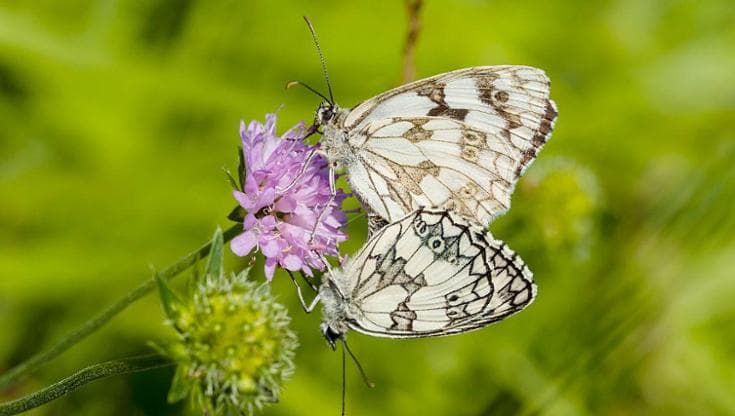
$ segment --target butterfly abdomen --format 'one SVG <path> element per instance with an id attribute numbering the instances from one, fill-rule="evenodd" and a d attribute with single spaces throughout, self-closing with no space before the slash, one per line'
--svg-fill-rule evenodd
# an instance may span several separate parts
<path id="1" fill-rule="evenodd" d="M 327 279 L 322 285 L 319 292 L 322 308 L 322 322 L 334 332 L 341 334 L 346 333 L 348 329 L 346 308 L 348 303 L 336 287 L 334 281 Z M 342 273 L 340 270 L 334 270 L 335 278 Z"/>

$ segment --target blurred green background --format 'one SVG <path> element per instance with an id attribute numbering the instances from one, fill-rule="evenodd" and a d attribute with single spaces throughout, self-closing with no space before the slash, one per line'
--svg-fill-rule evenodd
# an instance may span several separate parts
<path id="1" fill-rule="evenodd" d="M 735 114 L 735 6 L 731 0 L 685 1 L 552 1 L 544 2 L 427 0 L 422 15 L 423 28 L 415 55 L 419 78 L 463 67 L 506 63 L 538 66 L 548 72 L 560 114 L 554 136 L 518 186 L 510 213 L 490 226 L 493 232 L 521 254 L 535 274 L 540 293 L 535 303 L 521 314 L 481 331 L 449 338 L 397 341 L 351 335 L 351 345 L 378 386 L 370 391 L 361 384 L 353 366 L 348 368 L 348 413 L 358 415 L 608 415 L 735 414 Z M 0 372 L 54 341 L 149 276 L 151 266 L 162 268 L 205 241 L 234 205 L 221 166 L 235 167 L 239 120 L 262 119 L 277 108 L 281 132 L 300 119 L 310 120 L 319 100 L 302 90 L 284 91 L 287 80 L 299 79 L 322 88 L 319 63 L 301 15 L 310 15 L 320 35 L 338 102 L 348 107 L 399 83 L 406 18 L 403 2 L 168 0 L 0 0 Z M 319 314 L 303 314 L 287 278 L 278 275 L 273 289 L 290 309 L 301 342 L 295 378 L 285 386 L 281 403 L 266 410 L 265 415 L 338 414 L 340 403 L 340 361 L 320 337 Z M 149 296 L 116 318 L 110 325 L 12 389 L 0 392 L 0 401 L 33 391 L 90 363 L 146 351 L 145 341 L 171 337 L 155 296 Z M 170 369 L 100 381 L 30 413 L 36 415 L 173 415 L 186 413 L 186 407 L 165 404 Z M 363 218 L 350 225 L 351 240 L 342 248 L 351 253 L 364 241 L 365 225 Z M 230 255 L 227 265 L 234 269 L 243 265 Z"/>

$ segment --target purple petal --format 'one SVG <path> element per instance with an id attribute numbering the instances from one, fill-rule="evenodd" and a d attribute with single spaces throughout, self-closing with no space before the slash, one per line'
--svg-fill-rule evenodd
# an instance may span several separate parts
<path id="1" fill-rule="evenodd" d="M 307 240 L 310 236 L 310 231 L 307 232 L 305 229 L 297 225 L 287 223 L 283 223 L 279 228 L 283 235 L 293 240 Z"/>
<path id="2" fill-rule="evenodd" d="M 254 214 L 249 212 L 246 216 L 243 222 L 243 228 L 246 229 L 250 229 L 254 227 L 257 223 L 257 220 Z"/>
<path id="3" fill-rule="evenodd" d="M 272 205 L 274 201 L 275 197 L 275 188 L 268 188 L 263 191 L 263 193 L 259 195 L 257 201 L 253 205 L 251 209 L 255 210 L 259 210 L 264 207 Z"/>
<path id="4" fill-rule="evenodd" d="M 270 136 L 275 136 L 276 115 L 272 113 L 270 113 L 266 115 L 266 122 L 264 128 L 265 133 Z"/>
<path id="5" fill-rule="evenodd" d="M 237 200 L 241 207 L 245 208 L 247 210 L 251 210 L 253 206 L 253 203 L 251 197 L 247 194 L 240 191 L 234 190 L 233 191 L 233 195 L 236 200 Z"/>
<path id="6" fill-rule="evenodd" d="M 286 196 L 281 198 L 276 202 L 275 207 L 277 211 L 285 213 L 290 213 L 296 208 L 297 204 L 295 200 L 291 197 Z"/>
<path id="7" fill-rule="evenodd" d="M 313 277 L 314 275 L 312 269 L 306 265 L 305 264 L 302 268 L 302 272 L 309 277 Z"/>
<path id="8" fill-rule="evenodd" d="M 333 228 L 337 228 L 341 226 L 341 222 L 334 216 L 330 214 L 330 215 L 324 217 L 323 220 L 323 224 L 329 226 Z"/>
<path id="9" fill-rule="evenodd" d="M 302 268 L 303 264 L 302 259 L 297 256 L 293 254 L 289 254 L 283 259 L 281 263 L 287 270 L 296 271 Z"/>
<path id="10" fill-rule="evenodd" d="M 260 246 L 261 250 L 266 257 L 277 257 L 280 252 L 280 248 L 278 242 L 275 240 L 269 240 L 265 242 L 261 242 Z"/>
<path id="11" fill-rule="evenodd" d="M 242 121 L 241 119 L 240 126 L 240 136 L 243 141 L 246 134 L 246 128 L 247 130 L 246 124 L 243 119 Z"/>
<path id="12" fill-rule="evenodd" d="M 268 161 L 275 150 L 276 151 L 280 146 L 283 142 L 275 136 L 268 136 L 263 144 L 262 151 L 261 149 L 262 157 L 262 161 Z"/>
<path id="13" fill-rule="evenodd" d="M 244 192 L 251 195 L 256 193 L 259 189 L 259 185 L 254 176 L 251 172 L 246 169 L 246 174 L 244 186 Z"/>
<path id="14" fill-rule="evenodd" d="M 301 121 L 296 125 L 283 134 L 282 137 L 284 139 L 294 139 L 299 140 L 303 137 L 305 125 L 303 121 Z"/>
<path id="15" fill-rule="evenodd" d="M 260 137 L 264 132 L 264 126 L 260 123 L 254 120 L 249 124 L 246 132 L 242 135 L 243 141 L 247 141 L 251 144 L 255 144 L 259 141 Z"/>
<path id="16" fill-rule="evenodd" d="M 236 255 L 240 256 L 244 256 L 250 253 L 255 246 L 257 242 L 257 237 L 253 231 L 246 231 L 246 232 L 234 238 L 231 243 L 231 249 Z"/>
<path id="17" fill-rule="evenodd" d="M 269 229 L 275 227 L 278 221 L 277 220 L 273 215 L 266 215 L 268 216 L 264 216 L 261 220 L 261 224 L 264 228 Z"/>
<path id="18" fill-rule="evenodd" d="M 272 281 L 276 265 L 277 265 L 277 261 L 274 259 L 270 258 L 266 260 L 264 270 L 265 268 L 265 274 L 268 281 Z"/>

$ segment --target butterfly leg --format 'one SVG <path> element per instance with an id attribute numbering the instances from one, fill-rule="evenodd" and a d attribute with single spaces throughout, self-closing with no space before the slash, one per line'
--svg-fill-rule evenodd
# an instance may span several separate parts
<path id="1" fill-rule="evenodd" d="M 324 255 L 320 253 L 317 253 L 323 263 L 324 264 L 328 274 L 331 281 L 336 281 L 337 279 L 332 269 L 330 264 L 326 259 Z M 334 285 L 331 285 L 332 289 L 336 291 L 340 297 L 345 298 L 347 297 L 345 295 L 338 286 Z"/>
<path id="2" fill-rule="evenodd" d="M 307 139 L 307 138 L 316 133 L 321 133 L 318 128 L 320 126 L 314 122 L 307 130 L 304 136 L 301 140 L 303 141 Z"/>
<path id="3" fill-rule="evenodd" d="M 336 180 L 335 172 L 336 170 L 334 166 L 330 166 L 329 173 L 330 197 L 326 203 L 322 208 L 319 214 L 312 230 L 309 242 L 310 246 L 312 244 L 316 235 L 317 229 L 319 225 L 323 221 L 324 217 L 327 213 L 328 209 L 334 201 L 337 195 Z"/>
<path id="4" fill-rule="evenodd" d="M 306 313 L 310 313 L 314 310 L 320 299 L 320 295 L 318 294 L 312 299 L 311 303 L 307 305 L 306 301 L 304 300 L 300 285 L 299 284 L 291 271 L 287 270 L 288 274 L 290 277 L 296 288 L 298 296 L 303 308 Z M 307 281 L 307 284 L 313 289 L 319 291 L 311 283 Z"/>
<path id="5" fill-rule="evenodd" d="M 286 187 L 282 188 L 277 187 L 275 192 L 283 193 L 288 191 L 295 186 L 298 181 L 304 176 L 306 170 L 307 170 L 313 159 L 318 153 L 318 148 L 313 148 L 308 154 L 298 173 L 290 183 Z"/>

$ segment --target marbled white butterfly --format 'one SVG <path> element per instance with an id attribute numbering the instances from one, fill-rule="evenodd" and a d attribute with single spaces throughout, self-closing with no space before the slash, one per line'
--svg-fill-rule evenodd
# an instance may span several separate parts
<path id="1" fill-rule="evenodd" d="M 484 226 L 509 209 L 511 195 L 518 180 L 550 137 L 557 114 L 556 104 L 549 99 L 550 82 L 543 70 L 526 66 L 507 65 L 475 67 L 451 71 L 395 88 L 367 100 L 350 110 L 339 107 L 334 101 L 324 61 L 313 27 L 306 19 L 319 52 L 329 91 L 329 98 L 310 87 L 302 84 L 325 99 L 317 109 L 311 132 L 321 131 L 320 151 L 330 163 L 332 180 L 336 170 L 345 169 L 352 190 L 368 212 L 371 233 L 421 207 L 450 209 Z"/>
<path id="2" fill-rule="evenodd" d="M 501 241 L 495 239 L 484 227 L 480 227 L 452 211 L 431 209 L 418 209 L 380 229 L 368 241 L 341 269 L 331 270 L 326 274 L 318 295 L 306 311 L 312 310 L 320 299 L 323 307 L 322 332 L 332 348 L 349 329 L 375 336 L 395 338 L 409 338 L 450 335 L 478 329 L 516 313 L 532 302 L 537 293 L 532 274 L 521 259 Z"/>

